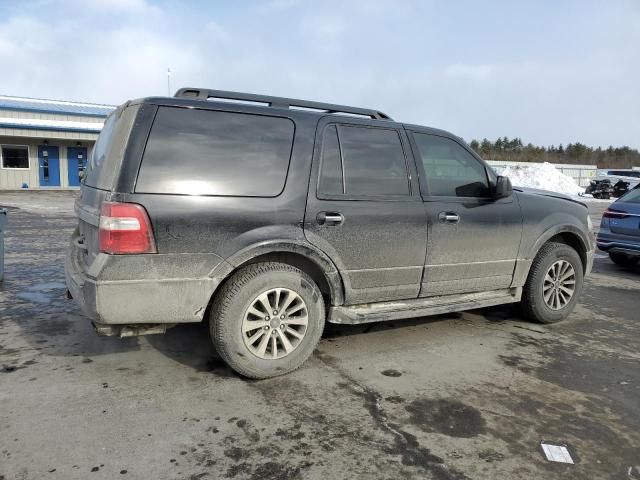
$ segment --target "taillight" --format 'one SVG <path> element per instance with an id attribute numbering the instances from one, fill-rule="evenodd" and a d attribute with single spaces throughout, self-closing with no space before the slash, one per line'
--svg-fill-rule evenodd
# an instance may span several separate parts
<path id="1" fill-rule="evenodd" d="M 603 218 L 610 218 L 623 219 L 628 217 L 630 215 L 626 212 L 617 210 L 611 208 L 607 208 L 603 214 Z"/>
<path id="2" fill-rule="evenodd" d="M 141 205 L 129 203 L 102 202 L 99 226 L 99 248 L 101 252 L 111 254 L 132 254 L 157 253 L 152 227 L 146 211 Z"/>

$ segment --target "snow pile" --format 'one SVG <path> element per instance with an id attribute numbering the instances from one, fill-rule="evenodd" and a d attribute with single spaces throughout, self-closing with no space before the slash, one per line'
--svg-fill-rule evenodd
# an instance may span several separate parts
<path id="1" fill-rule="evenodd" d="M 572 196 L 577 196 L 584 193 L 584 188 L 579 186 L 571 177 L 564 174 L 546 161 L 545 163 L 537 163 L 525 166 L 521 165 L 511 165 L 501 170 L 500 175 L 509 177 L 513 186 L 527 187 L 551 191 Z"/>

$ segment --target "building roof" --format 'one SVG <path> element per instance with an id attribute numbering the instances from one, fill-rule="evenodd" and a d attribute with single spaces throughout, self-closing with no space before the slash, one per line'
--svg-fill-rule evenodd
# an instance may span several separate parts
<path id="1" fill-rule="evenodd" d="M 68 101 L 50 100 L 22 97 L 6 96 L 0 94 L 0 110 L 25 111 L 23 112 L 54 114 L 63 115 L 74 115 L 105 118 L 116 106 L 110 105 Z"/>
<path id="2" fill-rule="evenodd" d="M 45 130 L 50 131 L 80 132 L 99 133 L 103 127 L 103 122 L 84 122 L 56 120 L 34 119 L 3 118 L 0 110 L 0 128 L 7 129 Z"/>

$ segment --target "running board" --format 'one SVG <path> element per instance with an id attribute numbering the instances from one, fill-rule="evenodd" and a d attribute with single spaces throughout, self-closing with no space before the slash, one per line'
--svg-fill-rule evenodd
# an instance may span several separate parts
<path id="1" fill-rule="evenodd" d="M 402 301 L 394 301 L 346 306 L 330 307 L 328 321 L 337 324 L 357 324 L 377 322 L 442 314 L 517 302 L 521 299 L 522 287 L 474 293 L 449 295 Z"/>

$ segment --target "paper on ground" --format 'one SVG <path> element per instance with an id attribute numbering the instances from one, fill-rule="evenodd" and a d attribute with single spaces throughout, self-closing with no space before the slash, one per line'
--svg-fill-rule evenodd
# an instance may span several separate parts
<path id="1" fill-rule="evenodd" d="M 548 461 L 565 463 L 574 464 L 573 460 L 568 450 L 565 446 L 541 443 L 541 445 L 546 457 Z"/>

